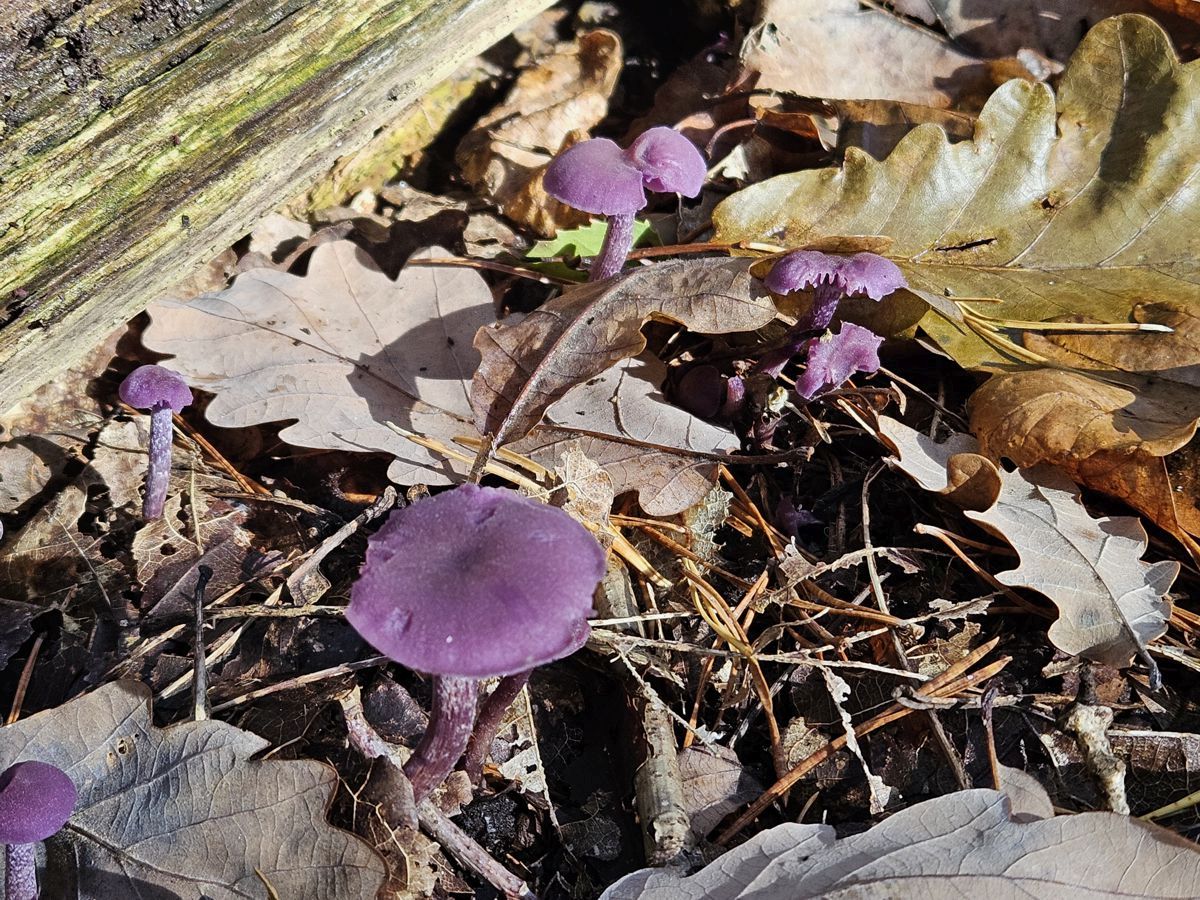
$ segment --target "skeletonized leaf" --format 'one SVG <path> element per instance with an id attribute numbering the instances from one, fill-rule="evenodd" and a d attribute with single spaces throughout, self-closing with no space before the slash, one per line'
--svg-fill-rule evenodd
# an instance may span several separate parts
<path id="1" fill-rule="evenodd" d="M 958 900 L 970 896 L 999 900 L 1019 900 L 1051 896 L 1065 900 L 1094 900 L 1098 898 L 1193 898 L 1200 875 L 1200 853 L 1194 845 L 1166 830 L 1127 816 L 1098 812 L 1020 822 L 1012 820 L 1006 795 L 988 790 L 969 790 L 916 804 L 863 833 L 837 840 L 832 826 L 786 824 L 767 829 L 689 878 L 670 871 L 646 869 L 629 875 L 605 891 L 600 900 L 802 900 L 806 898 L 853 898 L 867 900 L 915 896 L 926 900 Z"/>
<path id="2" fill-rule="evenodd" d="M 995 91 L 981 112 L 973 140 L 950 144 L 941 130 L 925 124 L 907 135 L 883 163 L 849 148 L 842 168 L 797 172 L 755 184 L 726 199 L 713 213 L 718 241 L 767 240 L 796 247 L 835 235 L 884 235 L 894 239 L 887 253 L 903 269 L 912 291 L 926 298 L 999 298 L 985 312 L 1004 319 L 1040 321 L 1075 314 L 1103 321 L 1121 321 L 1135 302 L 1150 296 L 1191 306 L 1200 303 L 1200 258 L 1195 241 L 1200 194 L 1200 63 L 1180 64 L 1164 31 L 1150 19 L 1126 15 L 1098 23 L 1081 43 L 1061 81 L 1057 100 L 1047 86 L 1014 79 Z M 929 313 L 921 324 L 964 366 L 991 365 L 1003 357 L 972 333 Z"/>
<path id="3" fill-rule="evenodd" d="M 497 445 L 521 438 L 537 425 L 546 409 L 572 387 L 598 375 L 622 360 L 639 354 L 646 345 L 640 329 L 650 317 L 675 321 L 703 334 L 754 330 L 773 320 L 776 311 L 769 295 L 749 273 L 749 261 L 742 259 L 674 260 L 635 271 L 626 276 L 572 287 L 524 318 L 518 325 L 481 328 L 474 342 L 483 359 L 471 385 L 471 398 L 480 432 L 494 434 Z"/>
<path id="4" fill-rule="evenodd" d="M 329 825 L 324 816 L 337 780 L 332 768 L 312 760 L 250 760 L 268 745 L 264 739 L 220 721 L 182 723 L 162 730 L 152 725 L 148 690 L 132 682 L 117 682 L 0 730 L 0 770 L 19 760 L 33 759 L 52 763 L 68 773 L 80 793 L 76 810 L 55 842 L 70 842 L 71 853 L 56 853 L 42 878 L 43 896 L 214 898 L 269 898 L 263 878 L 284 898 L 374 898 L 385 877 L 383 862 L 361 839 Z"/>
<path id="5" fill-rule="evenodd" d="M 1046 465 L 1009 472 L 998 470 L 1002 488 L 995 503 L 984 511 L 965 511 L 965 515 L 1012 545 L 1020 559 L 1019 567 L 996 575 L 1002 584 L 1033 589 L 1052 599 L 1061 615 L 1049 630 L 1049 637 L 1061 650 L 1117 667 L 1127 665 L 1131 657 L 1165 632 L 1171 606 L 1165 595 L 1180 570 L 1176 561 L 1147 564 L 1140 559 L 1147 547 L 1147 535 L 1139 520 L 1130 516 L 1092 518 L 1083 506 L 1076 486 L 1064 475 Z M 938 480 L 930 475 L 940 463 L 944 469 L 955 453 L 972 452 L 972 441 L 964 435 L 942 446 L 889 417 L 880 417 L 880 430 L 899 455 L 898 466 L 929 490 L 939 490 Z"/>

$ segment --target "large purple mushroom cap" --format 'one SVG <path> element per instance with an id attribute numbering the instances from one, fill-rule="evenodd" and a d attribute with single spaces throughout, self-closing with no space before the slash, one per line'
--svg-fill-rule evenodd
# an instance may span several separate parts
<path id="1" fill-rule="evenodd" d="M 152 409 L 163 404 L 170 406 L 177 413 L 193 402 L 192 394 L 186 382 L 180 375 L 162 366 L 156 365 L 143 365 L 127 376 L 120 386 L 119 395 L 123 402 L 137 409 Z"/>
<path id="2" fill-rule="evenodd" d="M 352 592 L 346 617 L 368 642 L 399 664 L 434 675 L 477 678 L 511 675 L 569 655 L 586 642 L 594 590 L 605 573 L 605 553 L 593 536 L 566 513 L 508 491 L 467 484 L 392 513 L 382 528 L 370 539 L 364 566 Z"/>
<path id="3" fill-rule="evenodd" d="M 764 281 L 768 289 L 777 294 L 784 294 L 825 284 L 834 285 L 844 296 L 865 295 L 876 301 L 907 285 L 901 270 L 891 261 L 876 254 L 865 252 L 849 257 L 843 257 L 810 250 L 799 250 L 788 254 L 776 263 Z"/>
<path id="4" fill-rule="evenodd" d="M 543 180 L 544 187 L 549 195 L 570 206 L 588 213 L 608 216 L 619 215 L 632 215 L 646 206 L 647 200 L 644 189 L 642 173 L 632 165 L 618 145 L 610 140 L 598 137 L 574 145 L 554 158 L 546 169 Z"/>
<path id="5" fill-rule="evenodd" d="M 46 839 L 59 831 L 71 816 L 77 801 L 77 791 L 69 776 L 56 766 L 38 761 L 26 761 L 14 764 L 0 774 L 0 843 L 12 845 L 32 844 Z"/>
<path id="6" fill-rule="evenodd" d="M 689 197 L 698 196 L 708 171 L 703 156 L 691 141 L 677 131 L 665 126 L 659 126 L 645 131 L 630 145 L 625 155 L 641 173 L 646 187 L 653 191 L 663 193 L 677 193 Z"/>

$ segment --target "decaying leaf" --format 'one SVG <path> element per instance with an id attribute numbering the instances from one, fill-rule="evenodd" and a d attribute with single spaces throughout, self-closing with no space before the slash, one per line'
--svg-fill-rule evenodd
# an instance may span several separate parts
<path id="1" fill-rule="evenodd" d="M 1104 20 L 1088 33 L 1061 79 L 1057 101 L 1047 86 L 1014 79 L 995 91 L 980 114 L 973 141 L 950 144 L 941 130 L 926 124 L 909 133 L 883 163 L 851 148 L 841 169 L 802 171 L 755 184 L 726 199 L 713 213 L 718 241 L 765 240 L 796 247 L 833 235 L 884 235 L 895 239 L 887 253 L 903 270 L 913 291 L 931 301 L 974 297 L 997 298 L 986 313 L 1007 320 L 1040 321 L 1078 313 L 1103 321 L 1121 321 L 1135 302 L 1148 297 L 1190 305 L 1200 304 L 1200 261 L 1194 248 L 1194 210 L 1200 183 L 1200 117 L 1196 116 L 1200 63 L 1180 64 L 1164 31 L 1150 19 L 1134 15 Z M 929 313 L 922 324 L 963 366 L 996 363 L 1003 355 L 971 332 Z"/>
<path id="2" fill-rule="evenodd" d="M 836 99 L 888 99 L 939 107 L 977 107 L 996 85 L 1007 77 L 1035 78 L 1035 73 L 1016 59 L 988 60 L 963 51 L 961 46 L 884 8 L 864 8 L 855 0 L 809 0 L 803 4 L 785 0 L 773 0 L 762 5 L 757 23 L 744 42 L 741 59 L 743 69 L 760 73 L 756 86 L 806 96 Z M 870 66 L 860 64 L 868 56 L 873 61 Z M 876 51 L 886 46 L 886 54 Z"/>
<path id="3" fill-rule="evenodd" d="M 162 729 L 152 726 L 148 690 L 129 682 L 117 682 L 0 730 L 0 769 L 25 758 L 50 762 L 68 773 L 80 793 L 74 815 L 54 842 L 70 852 L 55 853 L 42 881 L 44 896 L 215 898 L 268 898 L 264 878 L 283 898 L 373 898 L 384 878 L 384 864 L 366 844 L 347 832 L 332 828 L 324 818 L 335 783 L 335 773 L 322 763 L 304 760 L 249 760 L 268 745 L 264 739 L 220 721 L 187 722 Z"/>
<path id="4" fill-rule="evenodd" d="M 1193 437 L 1200 414 L 1200 319 L 1192 310 L 1169 303 L 1142 303 L 1133 308 L 1134 321 L 1168 326 L 1171 333 L 1104 334 L 1059 332 L 1025 335 L 1026 346 L 1063 368 L 1042 368 L 990 378 L 974 395 L 968 405 L 972 429 L 991 458 L 1007 457 L 1023 467 L 1047 461 L 1063 469 L 1076 481 L 1124 500 L 1174 535 L 1198 558 L 1200 548 L 1189 534 L 1200 533 L 1200 520 L 1191 497 L 1174 491 L 1161 456 L 1176 452 Z"/>
<path id="5" fill-rule="evenodd" d="M 984 6 L 968 0 L 893 0 L 891 5 L 900 13 L 943 28 L 948 35 L 971 52 L 987 56 L 1008 56 L 1031 50 L 1049 59 L 1066 62 L 1078 44 L 1082 34 L 1103 19 L 1123 13 L 1147 13 L 1155 10 L 1155 4 L 1141 0 L 994 0 Z"/>
<path id="6" fill-rule="evenodd" d="M 552 53 L 518 75 L 506 102 L 481 119 L 460 143 L 455 157 L 466 179 L 497 204 L 506 216 L 543 234 L 552 234 L 561 226 L 583 223 L 587 216 L 548 197 L 542 186 L 542 172 L 555 153 L 599 124 L 608 112 L 608 101 L 622 68 L 622 47 L 616 33 L 601 29 L 581 35 L 577 41 L 559 44 Z"/>
<path id="7" fill-rule="evenodd" d="M 1033 589 L 1052 599 L 1061 615 L 1049 630 L 1049 638 L 1063 651 L 1117 667 L 1127 665 L 1132 656 L 1165 632 L 1171 605 L 1166 595 L 1180 568 L 1174 560 L 1148 564 L 1140 560 L 1148 544 L 1145 530 L 1137 519 L 1130 517 L 1091 517 L 1084 508 L 1075 485 L 1057 470 L 1042 466 L 1010 472 L 998 470 L 1002 488 L 995 503 L 984 511 L 965 511 L 965 515 L 1012 545 L 1020 557 L 1019 567 L 996 575 L 1002 584 Z M 927 489 L 938 490 L 938 481 L 930 475 L 940 463 L 944 469 L 955 452 L 973 452 L 971 439 L 960 435 L 952 444 L 938 444 L 891 418 L 879 417 L 880 432 L 899 455 L 897 465 Z"/>
<path id="8" fill-rule="evenodd" d="M 916 804 L 865 832 L 838 840 L 832 826 L 786 824 L 765 830 L 689 878 L 670 871 L 645 869 L 622 879 L 602 894 L 602 900 L 791 900 L 844 897 L 865 900 L 919 896 L 925 900 L 958 900 L 967 895 L 993 900 L 1025 900 L 1030 897 L 1097 898 L 1139 897 L 1158 898 L 1192 898 L 1200 871 L 1200 852 L 1193 844 L 1164 829 L 1125 816 L 1098 812 L 1029 821 L 1014 821 L 1006 795 L 988 790 L 969 790 Z"/>
<path id="9" fill-rule="evenodd" d="M 708 747 L 696 745 L 680 750 L 678 757 L 684 803 L 694 838 L 703 839 L 729 814 L 761 793 L 763 788 L 744 768 L 733 751 L 720 745 Z"/>
<path id="10" fill-rule="evenodd" d="M 776 314 L 768 293 L 749 273 L 748 261 L 739 259 L 675 260 L 635 271 L 626 276 L 571 287 L 511 327 L 502 325 L 481 330 L 474 341 L 483 358 L 472 383 L 471 396 L 480 432 L 493 434 L 498 445 L 525 436 L 540 420 L 546 409 L 570 388 L 600 374 L 619 361 L 639 354 L 646 345 L 640 329 L 650 317 L 675 321 L 703 334 L 753 330 L 770 322 Z"/>
<path id="11" fill-rule="evenodd" d="M 485 281 L 475 270 L 408 264 L 393 282 L 359 248 L 349 241 L 335 241 L 315 247 L 304 278 L 264 267 L 245 273 L 228 290 L 186 303 L 163 301 L 151 308 L 152 322 L 142 338 L 148 347 L 175 356 L 168 364 L 195 385 L 217 395 L 205 413 L 216 424 L 233 428 L 281 420 L 296 420 L 280 432 L 283 439 L 303 447 L 388 453 L 395 457 L 388 476 L 398 483 L 449 484 L 466 472 L 463 463 L 445 460 L 398 435 L 386 422 L 452 445 L 457 436 L 478 437 L 467 392 L 480 357 L 470 342 L 481 326 L 494 322 L 493 299 Z M 572 411 L 563 415 L 562 427 L 542 426 L 510 448 L 553 468 L 570 441 L 609 472 L 616 493 L 637 489 L 644 511 L 658 515 L 677 513 L 704 495 L 712 484 L 717 463 L 675 443 L 676 433 L 661 447 L 629 435 L 659 417 L 681 413 L 663 402 L 655 385 L 641 388 L 641 410 L 605 434 L 595 415 L 588 419 L 595 433 L 577 431 L 581 423 Z M 679 429 L 687 437 L 706 427 L 712 434 L 706 452 L 723 447 L 730 434 L 699 423 Z M 557 384 L 560 392 L 593 373 L 573 366 Z M 433 248 L 424 255 L 447 256 L 447 250 Z M 568 396 L 559 401 L 570 409 L 575 402 Z"/>

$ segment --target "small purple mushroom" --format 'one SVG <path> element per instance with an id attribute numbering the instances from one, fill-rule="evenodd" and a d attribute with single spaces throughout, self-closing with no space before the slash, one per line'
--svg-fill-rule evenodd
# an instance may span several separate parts
<path id="1" fill-rule="evenodd" d="M 37 900 L 38 892 L 35 859 L 35 845 L 58 832 L 70 817 L 77 801 L 77 791 L 69 776 L 56 766 L 38 761 L 27 761 L 14 764 L 0 774 L 0 843 L 6 844 L 5 900 Z"/>
<path id="2" fill-rule="evenodd" d="M 133 371 L 122 383 L 119 389 L 120 400 L 135 408 L 149 410 L 151 414 L 149 458 L 142 515 L 147 520 L 159 519 L 162 515 L 169 481 L 172 438 L 172 413 L 181 411 L 192 402 L 192 393 L 180 375 L 160 365 L 144 365 Z"/>
<path id="3" fill-rule="evenodd" d="M 568 205 L 586 212 L 607 217 L 608 227 L 601 251 L 592 264 L 588 280 L 600 280 L 619 273 L 631 247 L 635 214 L 647 204 L 645 189 L 663 193 L 678 193 L 691 198 L 699 193 L 706 175 L 706 163 L 697 148 L 683 135 L 664 125 L 644 131 L 624 152 L 614 141 L 603 138 L 591 139 L 572 146 L 557 156 L 546 169 L 543 184 L 549 195 Z"/>
<path id="4" fill-rule="evenodd" d="M 866 328 L 850 323 L 843 323 L 839 332 L 829 333 L 809 341 L 805 370 L 796 381 L 796 392 L 808 401 L 824 390 L 838 387 L 856 372 L 876 372 L 880 366 L 878 351 L 883 339 Z"/>
<path id="5" fill-rule="evenodd" d="M 899 268 L 889 260 L 876 254 L 864 252 L 850 257 L 835 256 L 818 251 L 800 250 L 788 254 L 777 262 L 765 279 L 766 288 L 777 294 L 786 294 L 809 288 L 814 289 L 812 306 L 790 331 L 785 345 L 765 355 L 755 367 L 755 372 L 777 377 L 796 354 L 805 347 L 812 333 L 825 330 L 832 320 L 842 297 L 862 295 L 878 301 L 908 284 Z"/>
<path id="6" fill-rule="evenodd" d="M 433 702 L 428 730 L 404 769 L 418 803 L 443 782 L 466 750 L 475 724 L 478 681 L 490 677 L 503 677 L 480 715 L 470 763 L 481 765 L 505 711 L 536 666 L 570 655 L 587 641 L 593 594 L 605 571 L 605 553 L 593 536 L 566 513 L 508 491 L 467 484 L 392 513 L 382 528 L 370 539 L 364 564 L 345 617 L 369 643 L 398 663 L 433 676 Z"/>

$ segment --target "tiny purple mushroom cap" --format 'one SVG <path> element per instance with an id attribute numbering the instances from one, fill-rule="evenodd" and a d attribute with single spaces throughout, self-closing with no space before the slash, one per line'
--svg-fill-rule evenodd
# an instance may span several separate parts
<path id="1" fill-rule="evenodd" d="M 180 375 L 162 366 L 156 365 L 143 365 L 127 376 L 120 386 L 119 393 L 121 400 L 130 406 L 139 409 L 150 409 L 163 404 L 170 406 L 177 413 L 192 403 L 193 397 L 188 385 Z"/>
<path id="2" fill-rule="evenodd" d="M 56 833 L 64 826 L 74 810 L 77 800 L 77 791 L 69 776 L 56 766 L 38 761 L 27 761 L 14 764 L 0 774 L 0 843 L 14 845 L 30 844 L 42 841 Z"/>
<path id="3" fill-rule="evenodd" d="M 677 193 L 689 197 L 698 196 L 708 172 L 703 156 L 692 142 L 680 133 L 666 126 L 659 126 L 645 131 L 630 146 L 626 152 L 627 159 L 641 172 L 645 187 L 659 193 Z"/>
<path id="4" fill-rule="evenodd" d="M 797 392 L 806 399 L 811 399 L 825 388 L 837 388 L 855 372 L 876 372 L 880 366 L 878 351 L 883 339 L 868 329 L 851 323 L 843 323 L 839 332 L 825 335 L 821 338 L 811 340 L 808 345 L 807 367 L 795 384 Z"/>
<path id="5" fill-rule="evenodd" d="M 788 254 L 776 263 L 764 281 L 768 289 L 777 294 L 785 294 L 826 283 L 835 286 L 844 296 L 865 295 L 876 301 L 907 285 L 904 275 L 893 262 L 879 255 L 865 252 L 849 257 L 843 257 L 810 250 L 799 250 Z"/>
<path id="6" fill-rule="evenodd" d="M 368 642 L 399 664 L 434 675 L 482 678 L 515 674 L 568 655 L 586 643 L 594 590 L 605 573 L 605 553 L 589 531 L 561 510 L 530 500 L 512 491 L 467 484 L 394 512 L 369 542 L 365 561 L 345 616 Z"/>
<path id="7" fill-rule="evenodd" d="M 546 169 L 543 180 L 544 189 L 554 198 L 574 208 L 597 215 L 632 215 L 646 206 L 647 200 L 644 189 L 642 173 L 627 159 L 626 155 L 614 141 L 597 137 L 574 145 L 554 158 Z"/>

